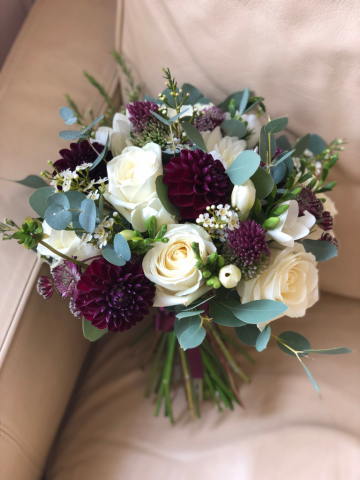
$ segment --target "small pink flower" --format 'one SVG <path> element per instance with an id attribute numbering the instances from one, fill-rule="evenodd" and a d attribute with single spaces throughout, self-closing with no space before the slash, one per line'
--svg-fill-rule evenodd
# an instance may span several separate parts
<path id="1" fill-rule="evenodd" d="M 54 289 L 53 284 L 50 278 L 46 276 L 40 276 L 37 283 L 37 290 L 40 295 L 45 299 L 49 299 L 53 294 Z"/>

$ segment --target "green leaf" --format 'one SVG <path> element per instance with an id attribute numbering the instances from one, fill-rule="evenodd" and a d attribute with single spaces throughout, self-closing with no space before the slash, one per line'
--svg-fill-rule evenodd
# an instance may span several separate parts
<path id="1" fill-rule="evenodd" d="M 80 213 L 81 213 L 81 204 L 84 199 L 86 199 L 86 197 L 82 192 L 74 190 L 71 190 L 64 193 L 64 194 L 67 198 L 69 202 L 72 215 L 72 220 L 73 222 L 78 221 Z"/>
<path id="2" fill-rule="evenodd" d="M 34 175 L 30 175 L 25 178 L 26 179 L 20 180 L 11 180 L 5 179 L 3 180 L 14 182 L 12 183 L 17 183 L 31 188 L 38 189 L 46 187 L 48 187 L 48 185 L 41 177 Z M 54 189 L 52 189 L 53 191 L 54 193 Z"/>
<path id="3" fill-rule="evenodd" d="M 183 122 L 181 125 L 186 134 L 192 143 L 196 145 L 202 150 L 207 153 L 207 150 L 202 136 L 200 132 L 196 128 L 196 127 L 189 123 Z"/>
<path id="4" fill-rule="evenodd" d="M 146 220 L 145 227 L 149 234 L 149 238 L 152 239 L 154 239 L 156 235 L 157 227 L 157 220 L 155 216 L 151 216 Z"/>
<path id="5" fill-rule="evenodd" d="M 273 180 L 276 185 L 280 183 L 283 179 L 284 181 L 287 171 L 287 169 L 285 163 L 279 163 L 278 165 L 271 167 L 270 172 L 270 174 Z"/>
<path id="6" fill-rule="evenodd" d="M 230 136 L 231 137 L 235 136 L 239 138 L 240 139 L 244 137 L 247 133 L 247 131 L 246 127 L 244 123 L 238 120 L 234 119 L 229 119 L 231 120 L 225 120 L 225 121 L 221 123 L 221 128 L 224 132 L 226 136 Z"/>
<path id="7" fill-rule="evenodd" d="M 318 386 L 315 381 L 310 372 L 303 362 L 301 362 L 302 365 L 311 382 L 315 388 L 318 393 L 320 390 Z"/>
<path id="8" fill-rule="evenodd" d="M 71 222 L 72 218 L 71 212 L 67 210 L 61 205 L 57 204 L 53 204 L 46 210 L 44 218 L 50 227 L 56 230 L 63 230 L 68 227 Z"/>
<path id="9" fill-rule="evenodd" d="M 288 139 L 285 135 L 280 135 L 276 140 L 276 146 L 284 151 L 288 151 L 292 150 L 291 144 Z"/>
<path id="10" fill-rule="evenodd" d="M 251 178 L 251 179 L 254 184 L 256 191 L 256 197 L 261 200 L 267 197 L 272 191 L 274 186 L 274 182 L 270 175 L 261 167 L 259 167 Z"/>
<path id="11" fill-rule="evenodd" d="M 310 349 L 302 351 L 307 354 L 308 353 L 315 353 L 329 355 L 334 355 L 343 354 L 352 353 L 352 350 L 346 347 L 335 347 L 337 348 L 327 349 L 318 349 L 316 350 Z"/>
<path id="12" fill-rule="evenodd" d="M 166 125 L 166 126 L 170 126 L 171 125 L 171 121 L 170 121 L 167 119 L 166 119 L 157 113 L 153 111 L 150 111 L 150 113 L 162 123 Z"/>
<path id="13" fill-rule="evenodd" d="M 248 102 L 249 96 L 249 90 L 247 86 L 244 90 L 243 95 L 240 102 L 239 111 L 239 113 L 241 116 L 244 112 L 246 108 Z"/>
<path id="14" fill-rule="evenodd" d="M 238 327 L 234 329 L 237 337 L 242 343 L 248 346 L 255 346 L 256 344 L 257 339 L 260 334 L 260 331 L 256 325 L 245 324 L 244 326 L 240 327 Z"/>
<path id="15" fill-rule="evenodd" d="M 158 99 L 160 98 L 155 98 L 151 96 L 146 94 L 147 95 L 144 95 L 143 101 L 149 101 L 155 103 L 159 105 L 163 103 L 163 102 Z"/>
<path id="16" fill-rule="evenodd" d="M 239 105 L 242 99 L 244 92 L 243 91 L 237 92 L 236 92 L 230 95 L 222 102 L 217 106 L 224 112 L 228 111 L 230 101 L 233 99 L 234 99 L 237 105 Z M 253 92 L 250 92 L 250 97 L 252 97 L 253 96 Z"/>
<path id="17" fill-rule="evenodd" d="M 258 154 L 253 151 L 249 150 L 245 150 L 238 155 L 230 166 L 226 172 L 229 175 L 230 179 L 234 185 L 241 185 L 253 175 L 254 175 L 258 168 L 260 163 L 260 158 Z"/>
<path id="18" fill-rule="evenodd" d="M 105 156 L 107 153 L 109 146 L 110 138 L 108 134 L 107 135 L 106 142 L 104 147 L 102 151 L 98 156 L 96 159 L 89 168 L 89 171 L 93 170 L 101 161 Z"/>
<path id="19" fill-rule="evenodd" d="M 187 98 L 187 102 L 189 105 L 193 105 L 197 103 L 204 104 L 209 104 L 210 100 L 201 93 L 197 88 L 190 84 L 185 83 L 181 88 L 182 88 L 183 94 L 184 96 L 188 94 L 188 93 L 191 94 Z"/>
<path id="20" fill-rule="evenodd" d="M 214 322 L 220 325 L 232 327 L 240 327 L 245 324 L 238 318 L 237 318 L 231 310 L 230 307 L 234 302 L 239 303 L 232 299 L 218 300 L 219 299 L 210 301 L 210 316 Z"/>
<path id="21" fill-rule="evenodd" d="M 79 215 L 79 221 L 83 229 L 88 233 L 92 233 L 95 228 L 96 216 L 96 207 L 94 201 L 90 199 L 86 198 L 81 203 L 81 207 L 80 207 L 82 211 Z"/>
<path id="22" fill-rule="evenodd" d="M 90 125 L 85 128 L 82 132 L 83 134 L 87 132 L 97 123 L 101 121 L 104 117 L 103 115 L 101 116 L 100 116 L 93 120 Z"/>
<path id="23" fill-rule="evenodd" d="M 42 218 L 44 218 L 46 210 L 47 210 L 48 206 L 47 202 L 47 198 L 54 193 L 54 187 L 43 187 L 45 188 L 40 188 L 33 192 L 29 199 L 30 205 L 35 212 Z"/>
<path id="24" fill-rule="evenodd" d="M 180 312 L 176 315 L 176 318 L 180 319 L 189 317 L 202 314 L 203 312 L 204 314 L 204 310 L 188 311 L 184 311 L 184 310 Z"/>
<path id="25" fill-rule="evenodd" d="M 307 350 L 311 350 L 311 346 L 309 341 L 303 336 L 295 332 L 289 331 L 285 331 L 277 337 L 294 350 L 298 352 L 306 351 Z M 277 340 L 277 344 L 280 349 L 289 355 L 296 357 L 294 353 L 281 343 Z M 299 356 L 303 356 L 301 353 Z"/>
<path id="26" fill-rule="evenodd" d="M 326 145 L 323 139 L 319 136 L 315 134 L 311 134 L 309 143 L 308 148 L 313 154 L 315 156 L 319 155 L 320 154 L 326 149 Z"/>
<path id="27" fill-rule="evenodd" d="M 201 344 L 206 336 L 206 332 L 204 328 L 200 325 L 192 325 L 182 333 L 179 342 L 182 349 L 185 350 L 195 348 Z"/>
<path id="28" fill-rule="evenodd" d="M 264 98 L 260 97 L 258 99 L 252 103 L 244 110 L 243 114 L 246 114 L 252 110 L 256 107 L 263 102 Z M 250 98 L 249 100 L 251 100 Z"/>
<path id="29" fill-rule="evenodd" d="M 251 302 L 239 305 L 231 308 L 231 311 L 239 318 L 244 322 L 250 324 L 256 324 L 266 322 L 271 320 L 278 316 L 286 312 L 288 308 L 284 303 L 273 300 L 256 300 Z"/>
<path id="30" fill-rule="evenodd" d="M 212 296 L 205 298 L 206 299 L 202 298 L 196 300 L 192 303 L 186 308 L 182 310 L 183 312 L 192 310 L 193 309 L 209 301 L 213 298 L 215 298 L 215 295 L 212 295 Z"/>
<path id="31" fill-rule="evenodd" d="M 59 109 L 59 113 L 62 119 L 65 121 L 69 120 L 75 117 L 74 112 L 68 107 L 63 107 Z"/>
<path id="32" fill-rule="evenodd" d="M 107 332 L 108 334 L 108 329 L 97 329 L 99 328 L 93 326 L 89 320 L 86 320 L 83 316 L 82 321 L 83 334 L 85 338 L 92 342 L 96 341 L 106 334 Z"/>
<path id="33" fill-rule="evenodd" d="M 293 155 L 295 157 L 300 157 L 308 147 L 310 142 L 310 134 L 308 134 L 298 139 L 294 146 L 295 151 Z"/>
<path id="34" fill-rule="evenodd" d="M 65 130 L 67 131 L 61 131 L 59 134 L 60 138 L 64 139 L 69 141 L 77 139 L 88 138 L 89 135 L 83 134 L 83 132 L 79 131 Z"/>
<path id="35" fill-rule="evenodd" d="M 268 124 L 264 125 L 266 133 L 277 133 L 285 129 L 288 124 L 288 118 L 286 117 L 282 117 L 277 119 L 271 120 Z"/>
<path id="36" fill-rule="evenodd" d="M 114 248 L 116 253 L 122 257 L 125 261 L 129 261 L 131 257 L 131 252 L 128 243 L 124 237 L 124 236 L 119 233 L 115 235 L 114 240 Z"/>
<path id="37" fill-rule="evenodd" d="M 315 257 L 316 261 L 321 262 L 326 261 L 337 256 L 338 252 L 336 246 L 332 243 L 328 241 L 306 239 L 300 242 L 304 247 L 307 253 L 312 253 Z"/>
<path id="38" fill-rule="evenodd" d="M 284 152 L 279 155 L 275 158 L 274 165 L 277 165 L 284 161 L 290 156 L 293 154 L 295 150 L 292 150 L 288 152 Z"/>
<path id="39" fill-rule="evenodd" d="M 180 112 L 174 116 L 169 119 L 170 124 L 174 122 L 181 116 L 188 112 L 190 110 L 190 106 L 189 108 Z M 190 116 L 189 118 L 191 118 Z"/>
<path id="40" fill-rule="evenodd" d="M 164 175 L 161 175 L 156 178 L 156 191 L 159 198 L 166 211 L 172 215 L 179 215 L 179 211 L 178 207 L 177 207 L 171 203 L 168 197 L 168 187 L 167 185 L 163 183 L 163 179 Z"/>
<path id="41" fill-rule="evenodd" d="M 64 193 L 53 193 L 55 194 L 49 196 L 47 199 L 47 204 L 50 206 L 54 205 L 58 205 L 62 206 L 65 210 L 69 210 L 70 206 L 70 203 L 67 197 Z"/>
<path id="42" fill-rule="evenodd" d="M 263 330 L 258 336 L 256 342 L 256 350 L 259 352 L 263 351 L 266 347 L 270 339 L 271 333 L 271 329 L 269 325 L 266 325 L 266 326 Z"/>
<path id="43" fill-rule="evenodd" d="M 121 266 L 125 265 L 126 261 L 115 251 L 111 245 L 107 245 L 102 251 L 102 254 L 105 259 L 110 263 L 116 266 Z"/>
<path id="44" fill-rule="evenodd" d="M 265 125 L 261 129 L 260 133 L 259 148 L 259 152 L 261 159 L 263 163 L 267 164 L 267 161 L 268 151 L 270 154 L 269 162 L 271 159 L 274 155 L 276 151 L 276 143 L 275 138 L 273 133 L 268 134 L 265 129 Z M 269 134 L 270 136 L 270 145 L 269 142 Z"/>

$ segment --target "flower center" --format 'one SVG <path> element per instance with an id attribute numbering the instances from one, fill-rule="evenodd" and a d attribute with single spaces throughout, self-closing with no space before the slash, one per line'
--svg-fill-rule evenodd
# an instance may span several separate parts
<path id="1" fill-rule="evenodd" d="M 108 297 L 108 301 L 110 306 L 117 309 L 126 307 L 131 299 L 131 294 L 130 296 L 123 285 L 115 285 L 109 292 Z"/>

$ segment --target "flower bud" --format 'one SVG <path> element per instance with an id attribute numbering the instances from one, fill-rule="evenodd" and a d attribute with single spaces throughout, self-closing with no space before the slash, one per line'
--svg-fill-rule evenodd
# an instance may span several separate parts
<path id="1" fill-rule="evenodd" d="M 280 218 L 278 217 L 270 217 L 262 224 L 262 228 L 263 228 L 266 230 L 271 230 L 276 228 L 280 221 Z"/>
<path id="2" fill-rule="evenodd" d="M 211 277 L 211 271 L 207 270 L 205 270 L 202 274 L 205 279 L 206 277 L 206 279 L 210 277 Z"/>
<path id="3" fill-rule="evenodd" d="M 222 285 L 226 288 L 232 288 L 236 287 L 239 282 L 241 278 L 241 271 L 237 266 L 233 265 L 228 265 L 221 268 L 219 274 L 219 279 Z"/>
<path id="4" fill-rule="evenodd" d="M 133 239 L 134 233 L 132 230 L 124 230 L 119 233 L 128 241 Z"/>
<path id="5" fill-rule="evenodd" d="M 225 262 L 225 260 L 223 256 L 221 255 L 219 255 L 217 259 L 217 264 L 218 268 L 220 268 L 224 266 Z"/>
<path id="6" fill-rule="evenodd" d="M 256 196 L 256 190 L 254 184 L 249 178 L 246 182 L 241 185 L 234 186 L 231 197 L 231 203 L 233 207 L 237 207 L 239 210 L 239 217 L 241 221 L 245 221 L 247 218 L 249 213 L 255 202 Z"/>

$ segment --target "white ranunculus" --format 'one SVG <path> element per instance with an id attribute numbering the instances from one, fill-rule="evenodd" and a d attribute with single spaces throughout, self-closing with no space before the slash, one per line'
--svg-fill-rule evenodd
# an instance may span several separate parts
<path id="1" fill-rule="evenodd" d="M 81 261 L 96 255 L 101 255 L 101 250 L 91 244 L 84 244 L 74 231 L 66 231 L 64 230 L 60 231 L 52 229 L 45 220 L 42 225 L 45 233 L 50 236 L 43 241 L 61 253 L 69 257 L 75 256 Z M 38 254 L 54 258 L 55 262 L 52 262 L 51 268 L 55 267 L 62 261 L 61 257 L 55 254 L 43 245 L 38 244 L 37 249 Z"/>
<path id="2" fill-rule="evenodd" d="M 241 278 L 241 271 L 237 266 L 233 265 L 228 265 L 221 268 L 219 274 L 219 280 L 222 285 L 226 288 L 230 289 L 236 287 L 239 282 Z"/>
<path id="3" fill-rule="evenodd" d="M 204 140 L 207 150 L 211 154 L 213 154 L 213 151 L 217 152 L 222 158 L 224 160 L 223 164 L 228 168 L 233 162 L 238 155 L 246 149 L 247 143 L 245 140 L 239 140 L 238 137 L 222 137 L 220 126 L 218 126 L 212 131 L 200 132 Z"/>
<path id="4" fill-rule="evenodd" d="M 156 189 L 155 182 L 157 177 L 163 174 L 160 146 L 152 142 L 141 148 L 133 146 L 125 148 L 120 155 L 112 159 L 107 165 L 107 169 L 109 182 L 107 186 L 104 195 L 105 199 L 110 203 L 129 221 L 131 221 L 131 212 L 141 204 L 147 202 L 153 198 L 156 198 Z"/>
<path id="5" fill-rule="evenodd" d="M 233 207 L 237 207 L 239 210 L 239 217 L 241 221 L 245 221 L 247 218 L 250 211 L 254 204 L 256 197 L 256 190 L 254 185 L 250 178 L 241 185 L 234 186 L 231 197 L 231 203 Z"/>
<path id="6" fill-rule="evenodd" d="M 99 127 L 95 134 L 95 139 L 94 141 L 104 145 L 106 144 L 107 136 L 110 135 L 110 148 L 112 152 L 113 156 L 120 155 L 123 149 L 127 147 L 133 145 L 130 136 L 131 124 L 128 118 L 124 115 L 120 113 L 116 113 L 113 119 L 113 127 Z"/>
<path id="7" fill-rule="evenodd" d="M 261 123 L 258 118 L 255 114 L 244 114 L 240 117 L 248 123 L 247 128 L 248 131 L 252 131 L 250 136 L 247 140 L 247 144 L 248 148 L 252 149 L 253 148 L 259 143 L 260 133 L 262 127 Z"/>
<path id="8" fill-rule="evenodd" d="M 152 216 L 156 217 L 158 229 L 159 231 L 163 224 L 173 224 L 177 223 L 174 216 L 170 215 L 166 210 L 158 197 L 154 197 L 148 201 L 137 206 L 131 213 L 131 217 L 130 222 L 135 230 L 142 232 L 144 232 L 146 229 L 145 225 L 147 220 Z"/>
<path id="9" fill-rule="evenodd" d="M 192 247 L 192 243 L 195 242 L 199 244 L 200 255 L 205 264 L 210 254 L 216 251 L 216 248 L 212 242 L 211 238 L 203 228 L 196 225 L 188 224 L 181 225 L 168 225 L 168 230 L 166 236 L 169 240 L 168 243 L 155 243 L 154 248 L 147 252 L 143 261 L 143 268 L 145 276 L 151 281 L 156 284 L 156 292 L 153 306 L 160 307 L 182 304 L 187 305 L 211 289 L 207 287 L 201 273 L 196 266 L 196 259 Z"/>
<path id="10" fill-rule="evenodd" d="M 310 253 L 306 253 L 304 248 L 300 243 L 295 243 L 293 247 L 288 247 L 282 250 L 270 249 L 271 253 L 271 261 L 268 269 L 261 273 L 259 277 L 246 281 L 240 281 L 237 290 L 241 298 L 242 304 L 257 300 L 266 299 L 280 301 L 289 307 L 285 314 L 279 316 L 273 319 L 279 318 L 284 315 L 295 318 L 304 316 L 307 308 L 313 306 L 319 298 L 318 289 L 318 271 L 316 267 L 317 264 L 314 256 Z M 259 324 L 259 328 L 263 329 L 267 322 Z"/>
<path id="11" fill-rule="evenodd" d="M 268 239 L 272 239 L 284 246 L 291 247 L 294 245 L 294 241 L 300 239 L 309 235 L 310 229 L 314 226 L 316 221 L 315 217 L 305 210 L 304 215 L 305 216 L 299 217 L 299 208 L 296 199 L 281 203 L 280 205 L 284 205 L 288 204 L 289 206 L 288 210 L 279 217 L 280 221 L 276 228 L 272 230 L 268 230 L 266 233 Z"/>

